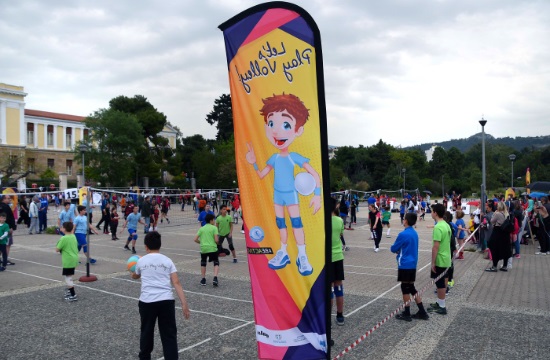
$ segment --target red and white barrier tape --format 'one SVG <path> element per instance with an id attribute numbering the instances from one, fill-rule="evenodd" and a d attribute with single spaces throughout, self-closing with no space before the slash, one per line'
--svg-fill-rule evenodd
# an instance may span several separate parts
<path id="1" fill-rule="evenodd" d="M 388 321 L 390 319 L 407 306 L 419 296 L 421 296 L 425 291 L 446 274 L 449 269 L 448 267 L 445 271 L 426 285 L 412 297 L 409 301 L 404 303 L 401 305 L 382 320 L 380 321 L 374 326 L 350 345 L 343 350 L 336 356 L 332 359 L 335 360 L 341 358 L 348 353 L 375 331 Z M 456 259 L 457 255 L 462 251 L 465 246 L 472 238 L 479 228 L 479 226 L 475 231 L 471 233 L 469 237 L 465 240 L 464 244 L 457 250 L 453 259 Z"/>

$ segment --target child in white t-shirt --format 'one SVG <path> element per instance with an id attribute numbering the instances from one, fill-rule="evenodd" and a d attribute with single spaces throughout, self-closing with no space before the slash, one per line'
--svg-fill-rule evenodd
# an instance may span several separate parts
<path id="1" fill-rule="evenodd" d="M 160 253 L 161 241 L 161 235 L 155 231 L 151 231 L 145 237 L 144 241 L 147 254 L 139 259 L 135 267 L 135 273 L 131 272 L 132 279 L 141 279 L 141 292 L 139 300 L 139 311 L 141 319 L 140 353 L 139 358 L 150 358 L 154 345 L 154 329 L 158 318 L 159 329 L 165 359 L 174 359 L 178 357 L 177 332 L 175 313 L 175 302 L 172 290 L 173 286 L 181 303 L 184 318 L 188 319 L 191 314 L 174 264 L 171 259 Z"/>

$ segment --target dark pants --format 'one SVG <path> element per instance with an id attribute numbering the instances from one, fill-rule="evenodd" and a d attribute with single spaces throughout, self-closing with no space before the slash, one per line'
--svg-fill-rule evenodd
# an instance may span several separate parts
<path id="1" fill-rule="evenodd" d="M 175 315 L 175 300 L 166 300 L 149 303 L 145 303 L 139 300 L 139 310 L 141 321 L 140 350 L 139 359 L 143 360 L 147 360 L 151 359 L 151 353 L 154 347 L 154 334 L 155 324 L 158 318 L 159 331 L 163 348 L 164 359 L 169 360 L 178 359 L 177 330 Z"/>
<path id="2" fill-rule="evenodd" d="M 118 223 L 118 221 L 114 222 L 111 221 L 110 224 L 110 228 L 113 240 L 114 239 L 116 238 Z"/>
<path id="3" fill-rule="evenodd" d="M 39 231 L 45 231 L 47 227 L 47 212 L 45 211 L 41 211 L 38 213 L 39 223 Z"/>
<path id="4" fill-rule="evenodd" d="M 382 228 L 380 227 L 381 228 L 377 228 L 372 231 L 373 238 L 375 243 L 375 247 L 378 248 L 381 241 L 382 232 Z"/>
<path id="5" fill-rule="evenodd" d="M 536 234 L 538 241 L 539 239 L 540 248 L 541 246 L 540 252 L 543 253 L 550 251 L 549 246 L 549 235 L 542 226 L 542 223 L 537 230 Z"/>
<path id="6" fill-rule="evenodd" d="M 0 244 L 0 251 L 2 254 L 2 266 L 5 267 L 7 266 L 8 257 L 7 252 L 7 245 L 5 244 Z"/>

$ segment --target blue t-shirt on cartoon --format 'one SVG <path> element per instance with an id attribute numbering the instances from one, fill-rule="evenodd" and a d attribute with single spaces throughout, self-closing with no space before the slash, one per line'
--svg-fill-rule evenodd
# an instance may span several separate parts
<path id="1" fill-rule="evenodd" d="M 275 154 L 270 157 L 267 162 L 267 165 L 271 166 L 274 170 L 274 190 L 282 192 L 295 192 L 294 175 L 294 166 L 297 165 L 302 168 L 304 163 L 309 162 L 309 159 L 304 157 L 297 153 L 292 152 L 287 156 L 283 156 L 279 154 Z"/>

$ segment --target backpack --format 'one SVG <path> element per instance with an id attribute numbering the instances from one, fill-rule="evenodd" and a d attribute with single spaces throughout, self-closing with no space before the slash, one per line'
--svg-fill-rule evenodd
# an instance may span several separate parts
<path id="1" fill-rule="evenodd" d="M 515 229 L 515 225 L 517 222 L 517 221 L 514 217 L 515 222 L 508 216 L 502 224 L 501 227 L 502 231 L 503 231 L 510 234 L 511 233 L 513 233 Z"/>

